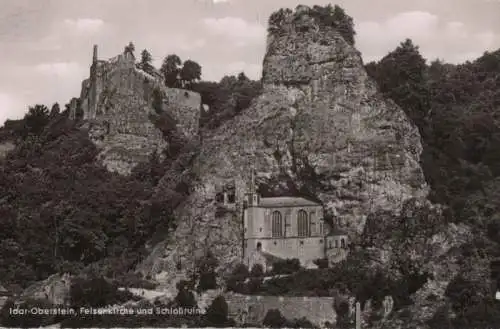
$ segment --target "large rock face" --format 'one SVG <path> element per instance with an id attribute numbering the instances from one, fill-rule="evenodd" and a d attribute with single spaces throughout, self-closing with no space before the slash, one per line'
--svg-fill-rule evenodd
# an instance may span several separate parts
<path id="1" fill-rule="evenodd" d="M 308 14 L 291 13 L 284 19 L 281 32 L 269 34 L 263 70 L 264 91 L 245 112 L 214 131 L 205 133 L 197 168 L 203 182 L 178 211 L 179 226 L 166 245 L 166 254 L 171 261 L 165 262 L 164 270 L 175 272 L 176 260 L 182 259 L 184 264 L 191 264 L 194 256 L 210 248 L 224 265 L 240 261 L 241 253 L 242 219 L 239 210 L 219 211 L 214 199 L 216 187 L 234 181 L 237 201 L 241 201 L 254 166 L 258 174 L 258 182 L 279 191 L 285 178 L 299 189 L 306 189 L 316 196 L 354 240 L 361 233 L 367 214 L 381 208 L 395 214 L 399 213 L 404 199 L 427 196 L 427 189 L 419 161 L 422 148 L 418 131 L 398 106 L 382 98 L 377 92 L 374 82 L 367 76 L 359 52 L 347 43 L 334 28 L 320 27 Z"/>
<path id="2" fill-rule="evenodd" d="M 177 128 L 187 139 L 198 135 L 201 98 L 199 94 L 181 89 L 165 88 L 158 72 L 150 74 L 136 67 L 135 60 L 130 54 L 121 54 L 107 61 L 95 60 L 90 70 L 90 78 L 82 82 L 82 89 L 80 98 L 83 117 L 89 124 L 91 137 L 101 150 L 99 157 L 102 162 L 110 171 L 114 171 L 124 174 L 129 174 L 134 166 L 141 162 L 148 161 L 150 154 L 155 151 L 159 151 L 166 145 L 161 131 L 154 126 L 150 118 L 158 114 L 153 108 L 153 92 L 156 88 L 163 94 L 163 111 L 167 111 L 177 122 Z M 72 117 L 76 117 L 76 104 L 72 104 Z"/>

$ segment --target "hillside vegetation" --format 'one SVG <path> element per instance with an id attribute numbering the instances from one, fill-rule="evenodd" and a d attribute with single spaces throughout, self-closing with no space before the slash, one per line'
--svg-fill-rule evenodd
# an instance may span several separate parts
<path id="1" fill-rule="evenodd" d="M 429 328 L 495 328 L 500 326 L 500 314 L 494 296 L 500 271 L 492 265 L 500 252 L 500 51 L 486 52 L 478 59 L 458 65 L 448 64 L 437 60 L 427 63 L 411 40 L 407 40 L 379 61 L 366 64 L 366 70 L 377 83 L 381 93 L 398 104 L 419 128 L 423 144 L 422 166 L 431 191 L 430 200 L 446 207 L 439 222 L 432 221 L 434 215 L 426 213 L 414 215 L 407 204 L 401 217 L 383 220 L 392 224 L 385 227 L 377 226 L 384 213 L 370 214 L 362 239 L 349 258 L 334 268 L 300 272 L 283 279 L 274 279 L 264 284 L 253 280 L 246 293 L 278 295 L 330 295 L 339 291 L 353 295 L 364 302 L 370 299 L 378 308 L 385 295 L 392 295 L 398 304 L 396 317 L 409 328 L 410 310 L 417 292 L 433 274 L 426 272 L 403 251 L 397 258 L 398 278 L 383 272 L 370 273 L 365 261 L 369 256 L 364 249 L 390 239 L 395 250 L 406 250 L 408 241 L 431 238 L 435 232 L 450 223 L 467 226 L 474 236 L 473 241 L 455 250 L 461 267 L 446 288 L 443 304 L 427 324 Z M 68 107 L 61 113 L 57 104 L 50 110 L 44 105 L 32 105 L 22 120 L 8 120 L 0 130 L 0 141 L 15 141 L 16 147 L 0 163 L 0 278 L 2 285 L 26 287 L 57 272 L 88 273 L 122 281 L 148 253 L 153 241 L 164 238 L 177 224 L 172 212 L 196 186 L 199 177 L 190 164 L 198 150 L 196 145 L 187 144 L 181 139 L 175 139 L 164 152 L 168 155 L 164 161 L 158 154 L 152 156 L 150 162 L 137 167 L 129 178 L 111 173 L 95 161 L 98 151 L 79 121 L 68 120 Z M 166 86 L 179 86 L 199 92 L 208 109 L 202 111 L 201 128 L 210 130 L 245 111 L 261 90 L 261 82 L 251 80 L 243 73 L 214 82 L 201 80 L 201 67 L 190 60 L 183 72 L 178 58 L 168 56 L 161 71 L 166 75 Z M 351 44 L 354 40 L 353 24 L 340 9 L 332 8 L 341 18 L 324 24 L 336 24 Z M 271 17 L 275 28 L 286 11 L 282 11 Z M 144 52 L 141 64 L 147 69 L 150 55 Z M 314 13 L 320 20 L 324 12 L 316 7 Z M 407 228 L 400 225 L 408 219 L 414 220 Z M 173 185 L 161 185 L 161 181 L 174 181 Z M 228 324 L 225 314 L 220 322 Z"/>

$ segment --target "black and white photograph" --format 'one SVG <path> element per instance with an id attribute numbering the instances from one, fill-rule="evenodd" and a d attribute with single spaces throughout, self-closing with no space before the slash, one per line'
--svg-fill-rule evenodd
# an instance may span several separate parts
<path id="1" fill-rule="evenodd" d="M 0 328 L 299 328 L 362 329 L 500 329 L 500 0 L 340 0 L 336 2 L 315 0 L 0 0 Z"/>

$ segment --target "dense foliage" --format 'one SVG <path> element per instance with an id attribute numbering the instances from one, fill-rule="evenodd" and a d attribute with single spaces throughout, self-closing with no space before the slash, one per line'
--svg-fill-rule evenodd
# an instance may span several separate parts
<path id="1" fill-rule="evenodd" d="M 396 101 L 417 126 L 421 134 L 424 148 L 422 158 L 424 173 L 431 188 L 431 199 L 447 206 L 446 220 L 468 225 L 475 235 L 476 243 L 460 249 L 463 272 L 448 285 L 447 294 L 451 307 L 441 309 L 432 321 L 434 327 L 478 328 L 499 326 L 498 315 L 492 298 L 497 285 L 495 281 L 488 283 L 488 268 L 481 269 L 478 265 L 498 258 L 500 220 L 499 187 L 498 181 L 500 173 L 500 129 L 498 112 L 500 105 L 500 51 L 486 52 L 476 60 L 453 66 L 436 59 L 428 64 L 411 40 L 405 40 L 400 46 L 376 63 L 368 63 L 366 67 L 369 74 L 376 80 L 381 92 Z M 458 315 L 452 322 L 449 318 L 450 311 Z M 475 269 L 466 266 L 470 264 L 477 264 Z M 499 280 L 493 274 L 492 280 Z"/>
<path id="2" fill-rule="evenodd" d="M 62 114 L 48 118 L 48 113 L 43 106 L 36 106 L 16 125 L 12 124 L 2 128 L 13 127 L 8 135 L 17 136 L 19 142 L 16 148 L 4 159 L 0 168 L 0 242 L 2 250 L 0 254 L 0 275 L 4 284 L 19 284 L 23 286 L 45 278 L 58 271 L 78 272 L 91 264 L 96 264 L 107 277 L 119 277 L 132 270 L 145 254 L 144 245 L 156 232 L 166 232 L 173 223 L 169 201 L 154 193 L 155 179 L 149 179 L 155 172 L 147 166 L 138 169 L 137 173 L 131 177 L 122 177 L 108 172 L 94 161 L 97 151 L 85 132 L 78 128 L 75 123 Z M 160 168 L 169 164 L 156 163 Z"/>
<path id="3" fill-rule="evenodd" d="M 270 328 L 316 328 L 307 318 L 303 318 L 291 320 L 286 319 L 279 310 L 275 309 L 270 309 L 266 314 L 263 320 L 263 325 Z"/>
<path id="4" fill-rule="evenodd" d="M 203 110 L 202 109 L 200 126 L 210 129 L 216 128 L 226 121 L 241 113 L 241 112 L 249 107 L 253 99 L 259 95 L 262 87 L 260 81 L 250 80 L 243 72 L 236 76 L 225 76 L 218 82 L 201 81 L 192 85 L 192 90 L 200 93 L 202 99 L 202 103 L 209 107 Z"/>
<path id="5" fill-rule="evenodd" d="M 356 33 L 354 29 L 354 23 L 352 17 L 346 14 L 344 9 L 337 5 L 333 6 L 329 4 L 326 6 L 320 6 L 316 5 L 311 8 L 307 7 L 299 6 L 295 13 L 290 9 L 281 9 L 271 14 L 268 23 L 268 31 L 271 33 L 278 34 L 282 32 L 284 24 L 286 23 L 288 18 L 292 18 L 295 22 L 305 15 L 312 17 L 319 26 L 334 27 L 350 45 L 354 45 Z M 303 29 L 302 25 L 298 24 L 298 28 Z"/>

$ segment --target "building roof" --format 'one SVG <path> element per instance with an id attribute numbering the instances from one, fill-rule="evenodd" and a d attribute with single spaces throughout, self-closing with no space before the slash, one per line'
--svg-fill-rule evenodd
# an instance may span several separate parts
<path id="1" fill-rule="evenodd" d="M 282 207 L 288 207 L 311 206 L 320 206 L 320 204 L 316 202 L 300 197 L 270 197 L 266 198 L 261 198 L 259 203 L 259 207 L 265 208 Z"/>
<path id="2" fill-rule="evenodd" d="M 268 264 L 272 264 L 276 262 L 282 261 L 285 260 L 281 258 L 271 254 L 267 252 L 261 251 L 261 254 L 265 259 Z"/>

